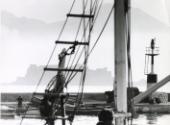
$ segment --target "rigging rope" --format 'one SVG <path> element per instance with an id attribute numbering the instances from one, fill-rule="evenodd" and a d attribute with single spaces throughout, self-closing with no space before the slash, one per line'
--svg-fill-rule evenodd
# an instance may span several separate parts
<path id="1" fill-rule="evenodd" d="M 66 19 L 64 23 L 58 36 L 57 41 L 60 39 L 64 30 L 68 20 L 68 17 L 66 17 Z M 46 68 L 49 64 L 55 51 L 57 45 L 55 44 L 53 49 L 51 53 L 49 58 L 45 67 Z M 43 77 L 44 77 L 45 71 L 43 71 L 42 76 L 41 74 L 40 80 L 39 80 L 37 85 L 35 91 L 37 91 L 38 87 L 39 86 L 41 82 Z M 74 0 L 69 11 L 70 14 L 72 10 L 76 0 Z"/>
<path id="2" fill-rule="evenodd" d="M 87 56 L 89 57 L 90 55 L 93 51 L 98 42 L 104 31 L 107 25 L 112 13 L 115 6 L 115 5 L 114 3 L 109 13 L 105 23 L 100 33 L 99 34 L 99 35 L 94 44 L 92 48 Z"/>
<path id="3" fill-rule="evenodd" d="M 88 58 L 85 57 L 84 62 L 82 77 L 81 80 L 82 78 L 79 88 L 79 90 L 76 101 L 76 105 L 73 112 L 72 117 L 72 119 L 70 119 L 72 123 L 75 114 L 77 110 L 78 109 L 83 96 L 84 87 L 86 74 L 86 71 Z M 86 39 L 86 28 L 85 30 L 86 26 L 85 24 L 86 22 L 85 18 L 83 21 L 84 31 L 83 35 L 84 41 L 85 43 Z M 91 19 L 89 19 L 89 28 L 88 39 L 87 37 L 89 43 L 90 41 L 91 35 L 90 35 L 91 33 L 91 29 L 90 31 L 91 27 Z M 84 48 L 85 52 L 85 56 L 88 54 L 89 46 L 85 46 Z M 85 6 L 83 9 L 83 13 L 85 13 Z M 85 3 L 85 0 L 83 0 L 83 7 Z M 90 5 L 90 10 L 91 10 L 91 3 Z M 91 15 L 91 11 L 90 11 L 90 15 Z"/>
<path id="4" fill-rule="evenodd" d="M 131 6 L 131 0 L 128 0 L 126 4 L 125 9 L 127 13 L 126 18 L 126 24 L 127 28 L 126 32 L 127 36 L 127 58 L 128 64 L 127 62 L 128 66 L 128 89 L 129 87 L 128 94 L 129 92 L 128 96 L 130 96 L 126 99 L 128 99 L 128 103 L 129 107 L 128 108 L 131 113 L 132 113 L 131 117 L 126 120 L 128 120 L 128 124 L 131 125 L 133 124 L 133 118 L 134 110 L 133 111 L 134 103 L 132 100 L 132 99 L 134 95 L 133 82 L 132 73 L 131 58 L 131 51 L 130 53 L 131 47 L 130 49 L 131 45 L 131 9 L 130 4 Z"/>
<path id="5" fill-rule="evenodd" d="M 102 34 L 103 33 L 106 26 L 110 18 L 115 5 L 115 3 L 114 3 L 107 18 L 105 23 L 99 35 L 92 48 L 88 54 L 87 54 L 86 58 L 88 58 L 93 51 L 99 40 Z M 73 77 L 70 78 L 65 84 L 66 86 L 71 80 L 70 79 L 73 79 L 74 76 L 76 76 L 77 73 L 76 72 L 73 76 Z M 78 62 L 82 54 L 82 52 L 79 57 L 77 62 Z M 77 64 L 77 63 L 76 62 L 76 64 Z M 76 66 L 76 65 L 75 64 L 75 66 Z"/>
<path id="6" fill-rule="evenodd" d="M 66 17 L 66 19 L 59 34 L 58 37 L 57 41 L 58 40 L 60 39 L 63 32 L 67 23 L 68 19 L 68 17 Z M 45 72 L 44 70 L 37 84 L 34 92 L 36 92 L 44 76 Z M 54 53 L 56 48 L 56 43 L 53 49 L 47 62 L 46 67 L 48 66 L 52 57 Z M 24 115 L 21 120 L 20 125 L 22 125 L 23 119 L 25 118 L 26 114 L 29 109 L 29 105 L 28 105 Z M 69 14 L 72 10 L 76 0 L 73 0 L 71 7 L 69 11 Z M 33 98 L 34 95 L 33 94 L 31 98 Z"/>
<path id="7" fill-rule="evenodd" d="M 76 51 L 75 58 L 78 53 L 80 46 L 78 46 L 78 50 Z M 78 60 L 80 60 L 81 56 L 83 52 L 83 50 L 82 50 Z M 74 59 L 71 65 L 74 65 L 73 64 L 73 63 L 75 59 L 74 57 Z M 87 30 L 88 23 L 87 22 L 86 29 Z M 74 68 L 75 69 L 78 63 L 77 63 Z M 62 87 L 59 89 L 64 89 Z M 67 86 L 67 84 L 63 85 L 66 86 Z M 87 1 L 86 4 L 87 6 Z M 83 37 L 82 38 L 83 40 Z M 82 41 L 82 40 L 81 39 L 81 41 Z M 71 67 L 72 67 L 73 66 L 71 66 Z M 67 82 L 66 81 L 66 83 L 67 83 Z M 52 86 L 52 85 L 51 84 L 51 86 Z"/>
<path id="8" fill-rule="evenodd" d="M 68 80 L 65 81 L 67 81 L 66 84 L 66 85 L 75 77 L 77 73 L 73 74 L 75 72 L 71 72 L 70 76 L 69 76 Z M 96 20 L 100 11 L 101 7 L 103 3 L 103 0 L 102 1 L 97 12 L 97 14 L 92 25 L 92 28 L 90 30 L 92 31 L 94 23 Z M 82 51 L 84 50 L 82 50 L 76 63 L 74 67 L 74 70 L 78 64 L 79 61 L 83 53 Z M 85 27 L 86 31 L 89 24 L 89 21 L 86 25 L 86 29 Z M 84 37 L 82 37 L 81 42 L 83 38 Z M 77 52 L 76 55 L 77 57 Z"/>
<path id="9" fill-rule="evenodd" d="M 78 86 L 80 87 L 79 90 L 80 91 L 81 89 L 81 93 L 82 93 L 83 89 L 84 80 L 83 82 L 82 80 L 82 85 Z M 80 94 L 78 94 L 78 96 L 77 100 L 81 101 L 80 100 L 81 97 L 82 99 L 82 94 Z M 87 58 L 85 58 L 85 62 L 86 62 Z M 85 79 L 85 75 L 83 78 Z M 62 87 L 59 88 L 64 89 Z M 86 65 L 87 64 L 85 64 L 85 65 Z M 79 103 L 79 102 L 78 101 L 78 103 Z M 79 93 L 80 93 L 80 92 L 79 92 Z"/>
<path id="10" fill-rule="evenodd" d="M 100 33 L 99 34 L 99 35 L 96 40 L 89 52 L 85 57 L 87 59 L 93 51 L 98 42 L 104 31 L 107 25 L 113 11 L 115 4 L 116 3 L 114 3 L 111 9 L 104 25 Z M 56 45 L 55 45 L 53 50 L 47 63 L 46 68 L 48 66 L 53 55 L 56 48 Z M 67 17 L 66 20 L 60 33 L 58 39 L 60 39 L 60 38 L 65 26 L 68 19 Z M 42 75 L 42 76 L 39 81 L 37 85 L 36 89 L 36 91 L 41 81 L 43 76 L 44 76 L 44 71 Z M 74 4 L 75 0 L 74 0 L 71 8 L 71 10 Z M 92 28 L 94 24 L 94 23 L 96 20 L 96 18 L 92 24 Z M 98 18 L 98 16 L 100 10 L 99 8 L 97 15 Z M 78 63 L 79 59 L 80 60 L 79 57 L 77 63 L 76 61 L 76 67 Z M 82 88 L 83 84 L 83 82 L 81 85 Z M 68 84 L 68 81 L 65 83 Z M 80 97 L 82 98 L 81 94 Z M 70 80 L 70 79 L 71 78 L 67 79 Z M 102 5 L 101 3 L 100 5 Z M 90 30 L 92 30 L 91 28 Z M 81 55 L 83 54 L 79 54 Z M 82 56 L 78 56 L 80 57 Z M 75 66 L 74 68 L 76 68 Z M 81 91 L 83 91 L 82 89 Z M 22 124 L 22 121 L 21 122 Z"/>
<path id="11" fill-rule="evenodd" d="M 90 55 L 94 48 L 97 44 L 98 41 L 101 36 L 101 35 L 103 32 L 109 20 L 114 7 L 114 4 L 109 14 L 105 24 L 102 30 L 99 35 L 99 36 L 96 41 L 91 50 L 90 53 L 87 54 L 85 58 L 88 58 L 89 54 Z M 74 113 L 78 110 L 80 102 L 82 98 L 82 94 L 78 100 L 79 102 L 77 106 L 75 107 L 74 112 Z M 84 85 L 85 84 L 81 85 L 84 86 Z M 82 89 L 82 91 L 83 91 L 83 90 Z"/>
<path id="12" fill-rule="evenodd" d="M 77 104 L 78 106 L 80 102 L 82 97 L 83 88 L 84 88 L 83 84 L 85 82 L 82 82 L 82 83 L 79 87 L 79 92 L 77 92 L 82 94 L 78 94 L 78 99 L 77 97 L 78 103 Z M 90 29 L 91 29 L 91 28 L 90 27 Z M 91 30 L 90 31 L 91 33 Z M 62 88 L 61 87 L 61 89 L 62 89 Z M 81 90 L 81 91 L 80 92 L 80 90 Z"/>
<path id="13" fill-rule="evenodd" d="M 79 45 L 75 55 L 74 56 L 73 60 L 72 61 L 71 66 L 68 66 L 67 64 L 67 69 L 68 67 L 72 67 L 74 63 L 76 57 L 80 48 L 80 47 Z M 95 8 L 96 10 L 95 5 L 96 5 L 98 0 L 95 0 L 94 4 L 93 5 L 92 10 L 94 10 L 94 16 L 95 14 L 95 10 L 96 12 Z M 78 36 L 79 32 L 78 30 L 76 37 L 75 38 L 75 42 Z M 85 31 L 86 29 L 87 31 L 87 28 L 89 24 L 89 21 L 86 25 Z M 68 78 L 69 72 L 68 72 L 66 76 L 66 78 Z M 82 19 L 81 17 L 81 21 L 79 26 L 81 25 Z M 85 8 L 87 6 L 87 2 L 86 1 L 86 5 Z M 83 39 L 83 36 L 82 39 L 80 41 L 84 40 Z M 70 62 L 70 57 L 69 60 Z M 79 27 L 79 28 L 80 28 L 81 27 Z M 71 74 L 71 73 L 70 72 L 70 74 Z"/>
<path id="14" fill-rule="evenodd" d="M 81 18 L 79 23 L 78 28 L 76 34 L 74 41 L 75 39 L 75 41 L 76 42 L 77 38 L 80 31 L 82 20 L 84 18 Z M 68 68 L 69 67 L 70 59 L 71 61 L 71 57 L 70 55 L 67 66 L 65 67 Z M 68 76 L 69 72 L 67 72 L 65 73 L 66 77 Z M 88 0 L 87 0 L 85 6 L 86 9 L 88 2 Z M 74 60 L 76 56 L 76 54 L 73 59 L 73 62 Z M 78 49 L 79 51 L 80 46 Z M 71 65 L 70 68 L 72 67 Z M 76 43 L 75 44 L 76 47 Z"/>

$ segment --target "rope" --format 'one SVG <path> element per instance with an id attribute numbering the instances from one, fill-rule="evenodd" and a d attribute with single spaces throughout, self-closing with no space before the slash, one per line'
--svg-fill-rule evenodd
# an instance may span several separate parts
<path id="1" fill-rule="evenodd" d="M 88 58 L 94 49 L 97 44 L 97 43 L 99 40 L 107 24 L 109 20 L 115 5 L 114 3 L 113 5 L 108 16 L 104 25 L 96 41 L 95 42 L 95 43 L 90 51 L 87 55 L 86 58 Z M 74 76 L 77 74 L 76 72 Z M 73 78 L 73 77 L 72 76 L 72 78 Z M 68 83 L 67 82 L 67 84 L 68 84 Z"/>
<path id="2" fill-rule="evenodd" d="M 95 15 L 97 3 L 98 3 L 98 0 L 95 0 L 92 6 L 91 4 L 92 7 L 91 10 L 92 12 L 94 9 L 94 15 Z M 80 48 L 80 46 L 78 46 L 78 51 L 77 49 L 75 56 L 74 54 L 74 59 L 73 59 L 70 67 L 72 67 L 74 63 L 75 59 L 75 58 L 77 55 Z M 71 76 L 73 74 L 73 72 L 70 73 L 69 71 L 66 76 L 66 80 L 68 77 L 69 72 Z M 85 30 L 86 31 L 89 24 L 89 21 L 86 25 Z M 86 0 L 86 6 L 84 7 L 86 7 L 88 2 Z M 75 39 L 75 41 L 76 41 L 78 34 L 77 35 Z M 83 37 L 82 37 L 80 41 L 84 40 L 83 39 Z M 82 17 L 81 20 L 82 22 Z M 70 62 L 70 57 L 69 60 Z M 68 69 L 68 64 L 67 67 Z M 90 3 L 92 4 L 92 2 Z M 102 1 L 103 1 L 104 0 L 102 0 Z M 100 4 L 100 6 L 101 6 L 101 5 Z M 99 6 L 99 8 L 100 8 L 100 7 Z M 98 15 L 98 14 L 97 13 L 97 15 Z M 92 28 L 91 29 L 92 31 Z M 70 79 L 70 76 L 69 77 Z"/>
<path id="3" fill-rule="evenodd" d="M 81 100 L 82 100 L 84 87 L 86 74 L 86 67 L 88 58 L 85 58 L 84 61 L 84 68 L 82 76 L 82 78 L 79 88 L 79 92 L 77 96 L 76 103 L 77 104 L 74 109 L 72 116 L 71 122 L 72 122 L 76 112 L 79 107 Z M 86 40 L 86 28 L 85 30 L 86 27 L 85 22 L 85 18 L 83 22 L 84 27 L 84 31 L 83 36 L 85 42 Z M 88 52 L 88 50 L 89 46 L 88 48 L 84 47 L 85 53 L 86 56 Z M 90 41 L 90 35 L 91 31 L 89 30 L 88 38 L 88 41 Z M 89 29 L 92 28 L 90 26 L 91 26 L 90 23 L 91 20 L 89 18 Z M 84 8 L 83 13 L 85 13 L 85 7 L 84 6 L 83 10 Z M 83 7 L 85 3 L 85 1 L 84 0 L 83 1 Z"/>
<path id="4" fill-rule="evenodd" d="M 77 39 L 78 35 L 80 31 L 82 20 L 84 18 L 81 18 L 79 24 L 75 38 L 75 42 Z M 68 68 L 69 67 L 70 59 L 71 61 L 71 57 L 70 55 L 67 66 L 65 67 Z M 68 76 L 69 72 L 67 72 L 65 73 L 66 77 Z M 87 7 L 88 1 L 86 1 L 85 8 Z M 73 59 L 74 62 L 76 56 L 76 54 Z M 72 65 L 74 63 L 70 64 Z M 79 47 L 78 50 L 80 47 L 79 45 Z M 73 66 L 71 66 L 71 67 L 72 67 Z"/>
<path id="5" fill-rule="evenodd" d="M 77 111 L 76 109 L 80 107 L 79 106 L 83 96 L 84 88 L 85 81 L 86 75 L 86 71 L 88 58 L 85 57 L 84 61 L 84 65 L 83 68 L 84 66 L 83 70 L 84 69 L 82 74 L 82 78 L 80 87 L 80 91 L 79 89 L 80 93 L 78 94 L 79 96 L 77 98 L 77 106 L 75 107 L 75 112 L 74 113 Z M 84 18 L 84 41 L 86 41 L 86 25 L 85 22 L 86 24 L 85 20 L 86 21 Z M 85 54 L 86 56 L 87 54 L 89 49 L 89 45 L 88 47 L 84 46 Z M 88 39 L 87 37 L 88 41 L 89 42 L 90 42 L 91 34 L 90 36 L 91 32 L 90 30 L 89 30 Z M 91 28 L 91 22 L 90 24 L 91 20 L 90 18 L 88 22 L 89 22 L 89 29 Z M 92 14 L 90 10 L 90 16 Z M 90 5 L 90 9 L 91 11 L 91 7 Z M 85 14 L 85 10 L 84 8 L 84 12 Z M 76 114 L 72 114 L 74 115 Z M 84 2 L 83 3 L 84 5 Z"/>
<path id="6" fill-rule="evenodd" d="M 59 40 L 65 28 L 66 24 L 68 20 L 68 17 L 66 17 L 66 19 L 60 32 L 58 36 L 58 39 L 56 40 Z M 35 91 L 33 92 L 36 92 L 44 76 L 45 72 L 44 70 L 35 88 Z M 53 49 L 47 62 L 46 67 L 48 66 L 52 57 L 54 53 L 56 48 L 56 43 Z M 20 125 L 22 125 L 23 119 L 24 119 L 26 115 L 28 110 L 29 110 L 29 105 L 28 105 L 24 115 L 21 120 Z M 72 3 L 71 7 L 69 11 L 69 14 L 72 10 L 76 0 L 74 0 Z M 33 94 L 31 98 L 33 98 L 34 95 Z"/>
<path id="7" fill-rule="evenodd" d="M 78 46 L 78 50 L 77 50 L 75 55 L 70 67 L 72 67 L 75 60 L 75 57 L 77 56 L 78 52 L 80 50 L 80 46 Z M 78 59 L 78 61 L 76 63 L 74 68 L 74 70 L 78 64 L 78 62 L 79 62 L 80 58 L 82 56 L 83 52 L 82 51 Z M 73 72 L 70 73 L 70 76 L 67 75 L 66 79 L 68 79 L 69 80 L 71 78 L 71 76 L 73 74 Z M 85 28 L 85 30 L 87 30 L 89 23 L 88 21 Z M 96 0 L 94 4 L 94 3 L 92 8 L 94 8 L 95 7 L 95 4 L 97 0 Z M 81 42 L 83 40 L 83 36 L 82 35 Z M 92 31 L 92 28 L 91 28 Z M 83 51 L 83 50 L 82 50 Z M 74 76 L 75 76 L 75 75 Z"/>
<path id="8" fill-rule="evenodd" d="M 77 38 L 79 33 L 82 20 L 82 18 L 81 18 L 78 28 L 75 39 L 75 42 Z M 68 65 L 67 63 L 67 69 L 69 67 L 69 63 L 71 59 L 71 54 L 69 57 Z M 73 61 L 73 63 L 78 52 L 77 50 L 76 53 L 74 57 Z M 66 78 L 67 76 L 69 72 L 69 71 L 65 73 Z M 86 7 L 88 2 L 87 0 L 86 4 L 85 8 Z M 80 47 L 81 46 L 79 46 L 78 51 Z M 70 64 L 73 65 L 73 64 L 74 63 Z M 73 46 L 74 46 L 74 45 L 73 44 Z M 72 66 L 71 65 L 71 67 L 72 67 Z M 52 85 L 51 84 L 51 86 L 52 86 Z"/>
<path id="9" fill-rule="evenodd" d="M 87 54 L 85 58 L 87 59 L 90 55 L 94 49 L 98 42 L 103 33 L 106 26 L 107 25 L 110 18 L 113 10 L 114 9 L 114 5 L 115 5 L 114 3 L 109 14 L 103 27 L 99 35 L 92 48 L 88 54 Z M 47 64 L 49 64 L 50 61 L 55 50 L 56 46 L 55 46 L 53 51 L 52 52 L 51 57 L 50 55 L 50 59 L 49 59 Z M 83 89 L 83 87 L 84 83 L 82 81 L 82 85 L 81 85 Z M 36 85 L 39 86 L 39 85 L 40 84 Z M 66 24 L 65 22 L 64 25 Z M 60 34 L 59 37 L 60 39 Z M 78 60 L 77 63 L 79 60 L 78 58 Z M 81 53 L 80 55 L 82 55 Z M 84 90 L 80 90 L 82 91 Z M 99 11 L 98 10 L 98 12 L 99 12 Z M 67 22 L 67 19 L 66 20 Z M 93 22 L 93 24 L 94 24 L 94 23 Z M 63 27 L 63 29 L 64 29 L 64 28 Z M 62 32 L 63 32 L 63 31 L 62 30 Z M 62 34 L 62 33 L 61 32 L 61 34 Z M 79 57 L 80 57 L 80 56 L 79 55 Z M 41 80 L 40 81 L 41 83 Z M 81 97 L 82 99 L 82 96 Z"/>
<path id="10" fill-rule="evenodd" d="M 101 7 L 103 3 L 103 0 L 102 1 L 97 12 L 97 14 L 92 25 L 91 32 L 93 28 L 94 23 L 96 21 L 97 17 L 98 17 Z M 77 73 L 73 74 L 73 72 L 72 71 L 69 77 L 68 80 L 66 80 L 67 81 L 66 84 L 68 84 L 68 82 L 70 82 L 76 76 Z M 77 66 L 81 56 L 82 56 L 83 52 L 81 52 L 81 54 L 79 55 L 79 57 L 75 65 L 74 70 L 76 67 Z M 85 29 L 87 30 L 87 28 L 89 24 L 89 22 L 86 24 L 86 28 Z M 82 37 L 81 41 L 82 41 L 83 37 Z M 77 52 L 75 56 L 77 56 Z M 73 64 L 73 63 L 72 64 Z M 73 75 L 72 75 L 73 74 Z"/>
<path id="11" fill-rule="evenodd" d="M 106 26 L 111 15 L 113 9 L 111 9 L 111 12 L 110 12 L 105 24 L 99 36 L 94 45 L 89 54 L 87 54 L 86 59 L 87 59 L 91 52 L 92 52 L 98 41 L 101 36 L 101 35 L 103 32 Z M 79 102 L 75 109 L 74 110 L 74 115 L 75 113 L 79 107 L 78 107 L 80 103 L 81 98 L 82 100 L 82 95 L 83 93 L 80 95 L 80 99 L 79 96 L 77 99 Z M 83 92 L 84 82 L 82 82 L 82 92 Z M 75 72 L 74 77 L 76 74 Z M 71 80 L 73 78 L 72 76 Z"/>
<path id="12" fill-rule="evenodd" d="M 64 23 L 58 36 L 57 40 L 58 42 L 61 37 L 67 23 L 68 19 L 68 17 L 66 17 L 66 19 Z M 55 51 L 57 45 L 55 44 L 53 49 L 48 60 L 46 65 L 45 68 L 48 67 L 49 64 Z M 42 76 L 41 74 L 40 80 L 39 80 L 37 85 L 35 91 L 37 91 L 38 87 L 39 86 L 41 82 L 43 77 L 44 77 L 45 71 L 43 71 Z M 74 0 L 69 11 L 69 14 L 72 10 L 76 0 Z"/>
<path id="13" fill-rule="evenodd" d="M 90 55 L 93 51 L 98 42 L 104 31 L 106 27 L 111 16 L 113 10 L 115 6 L 115 5 L 114 3 L 110 11 L 105 23 L 99 35 L 94 44 L 92 48 L 87 56 L 91 56 Z"/>
<path id="14" fill-rule="evenodd" d="M 125 7 L 126 13 L 127 11 L 126 19 L 127 31 L 126 29 L 127 35 L 127 51 L 128 67 L 128 88 L 132 88 L 131 87 L 133 88 L 133 82 L 132 73 L 131 58 L 131 54 L 130 52 L 131 48 L 130 50 L 131 44 L 131 36 L 130 38 L 131 34 L 131 14 L 130 7 L 131 3 L 130 3 L 131 1 L 129 0 L 125 2 L 128 2 L 124 5 L 126 5 Z M 134 95 L 134 93 L 133 89 L 129 89 L 131 90 L 129 94 L 130 98 L 128 98 L 129 100 L 128 99 L 129 105 L 129 110 L 132 114 L 134 113 L 133 106 L 134 108 L 134 103 L 135 102 L 131 101 L 131 99 Z M 130 119 L 128 117 L 128 124 L 131 125 L 133 124 L 133 114 Z"/>

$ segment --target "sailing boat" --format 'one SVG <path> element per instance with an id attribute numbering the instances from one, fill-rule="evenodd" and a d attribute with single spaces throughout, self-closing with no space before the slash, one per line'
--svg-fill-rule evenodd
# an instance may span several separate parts
<path id="1" fill-rule="evenodd" d="M 49 67 L 49 60 L 47 65 L 44 69 L 41 79 L 46 71 L 56 71 L 57 73 L 50 81 L 46 88 L 45 93 L 34 93 L 32 100 L 32 106 L 36 106 L 39 107 L 40 115 L 41 115 L 41 119 L 45 119 L 47 125 L 54 125 L 56 119 L 62 119 L 62 125 L 66 124 L 66 120 L 72 122 L 76 113 L 80 107 L 83 96 L 84 87 L 85 83 L 87 67 L 88 59 L 90 55 L 97 43 L 107 24 L 110 17 L 114 9 L 114 17 L 115 21 L 114 25 L 115 29 L 115 43 L 114 47 L 115 59 L 115 75 L 114 88 L 115 112 L 115 125 L 126 125 L 127 117 L 129 116 L 127 113 L 127 78 L 130 78 L 129 74 L 130 70 L 127 72 L 127 65 L 130 69 L 130 58 L 127 58 L 131 50 L 126 46 L 131 44 L 130 43 L 130 0 L 116 0 L 113 5 L 107 18 L 102 30 L 99 35 L 99 36 L 90 50 L 91 33 L 93 29 L 94 24 L 98 15 L 103 1 L 101 3 L 97 0 L 88 2 L 88 0 L 83 0 L 83 9 L 82 14 L 72 14 L 71 12 L 75 2 L 74 0 L 70 10 L 68 14 L 67 13 L 67 18 L 56 42 L 56 44 L 64 44 L 70 47 L 64 48 L 58 57 L 59 63 L 57 68 Z M 75 40 L 71 41 L 60 40 L 60 37 L 69 18 L 76 18 L 80 19 L 80 22 L 77 34 L 79 33 L 81 25 L 83 25 L 83 33 L 82 37 L 80 41 L 78 41 L 76 36 Z M 76 95 L 72 95 L 76 97 L 73 110 L 71 115 L 67 117 L 65 112 L 65 108 L 67 100 L 71 95 L 64 91 L 64 89 L 74 77 L 78 73 L 82 73 L 81 77 L 79 91 Z M 66 61 L 66 57 L 70 57 L 75 54 L 75 58 L 73 58 L 73 63 L 81 46 L 82 49 L 75 65 L 68 66 L 65 65 Z M 83 57 L 83 61 L 82 65 L 78 68 L 78 63 L 81 57 Z M 88 12 L 86 9 L 89 4 L 90 8 Z M 43 98 L 39 100 L 38 96 L 42 96 Z M 27 117 L 27 113 L 23 116 Z M 51 54 L 53 55 L 54 50 Z"/>

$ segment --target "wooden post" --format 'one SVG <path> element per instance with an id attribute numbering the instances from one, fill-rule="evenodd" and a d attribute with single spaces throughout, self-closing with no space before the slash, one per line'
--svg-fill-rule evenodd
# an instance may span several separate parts
<path id="1" fill-rule="evenodd" d="M 127 0 L 116 0 L 115 3 L 114 19 L 115 37 L 115 75 L 115 84 L 114 88 L 115 92 L 116 109 L 118 113 L 127 113 L 127 28 L 126 19 L 127 13 L 125 8 L 128 3 Z M 124 125 L 126 124 L 126 120 L 125 117 L 118 117 L 115 122 L 116 124 L 117 125 Z"/>

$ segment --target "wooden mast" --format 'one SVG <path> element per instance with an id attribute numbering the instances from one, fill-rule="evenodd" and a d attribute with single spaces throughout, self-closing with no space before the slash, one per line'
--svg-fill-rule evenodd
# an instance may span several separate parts
<path id="1" fill-rule="evenodd" d="M 126 7 L 128 7 L 128 0 L 116 0 L 115 3 L 114 19 L 115 37 L 115 43 L 114 47 L 115 53 L 115 84 L 114 88 L 115 92 L 115 102 L 117 112 L 120 113 L 126 114 L 127 112 L 127 25 L 126 21 L 127 11 Z M 120 117 L 117 117 L 115 121 L 115 124 L 118 125 L 125 125 L 126 123 L 125 115 L 120 115 Z"/>

